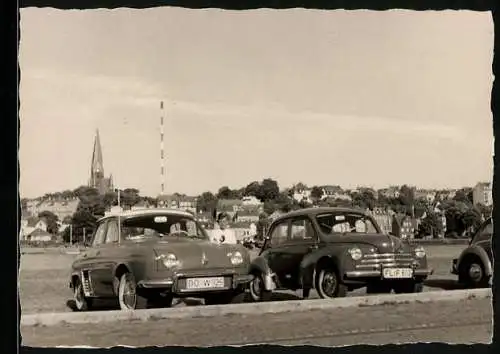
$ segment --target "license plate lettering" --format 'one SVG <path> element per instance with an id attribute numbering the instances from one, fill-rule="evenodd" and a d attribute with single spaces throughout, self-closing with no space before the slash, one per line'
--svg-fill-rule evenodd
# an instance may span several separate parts
<path id="1" fill-rule="evenodd" d="M 208 278 L 207 277 L 203 278 L 190 278 L 186 279 L 186 290 L 207 289 L 217 289 L 224 288 L 225 286 L 224 277 L 212 277 Z"/>
<path id="2" fill-rule="evenodd" d="M 383 271 L 383 278 L 390 279 L 405 279 L 412 278 L 413 276 L 413 270 L 410 268 L 384 268 Z"/>

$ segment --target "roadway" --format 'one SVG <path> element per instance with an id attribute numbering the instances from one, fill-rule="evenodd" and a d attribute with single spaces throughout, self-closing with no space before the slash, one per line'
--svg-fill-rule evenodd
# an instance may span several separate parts
<path id="1" fill-rule="evenodd" d="M 172 320 L 164 319 L 151 319 L 147 321 L 131 321 L 96 324 L 63 324 L 49 327 L 39 326 L 21 327 L 24 345 L 35 346 L 84 346 L 107 347 L 119 345 L 138 346 L 161 346 L 172 345 L 195 346 L 244 345 L 259 344 L 340 346 L 358 344 L 380 344 L 422 342 L 441 342 L 467 344 L 476 343 L 489 343 L 492 335 L 492 312 L 491 299 L 468 299 L 459 301 L 441 301 L 434 303 L 411 303 L 316 310 L 301 312 L 271 313 L 246 315 L 230 315 L 208 318 L 189 318 Z"/>

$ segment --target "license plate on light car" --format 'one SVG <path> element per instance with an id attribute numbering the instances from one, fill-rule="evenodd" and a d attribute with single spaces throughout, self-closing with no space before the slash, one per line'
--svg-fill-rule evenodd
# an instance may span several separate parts
<path id="1" fill-rule="evenodd" d="M 193 290 L 214 289 L 218 289 L 225 288 L 225 284 L 224 277 L 202 277 L 198 278 L 186 278 L 186 290 Z"/>
<path id="2" fill-rule="evenodd" d="M 384 268 L 382 274 L 383 278 L 388 279 L 408 279 L 413 277 L 413 269 L 409 268 Z"/>

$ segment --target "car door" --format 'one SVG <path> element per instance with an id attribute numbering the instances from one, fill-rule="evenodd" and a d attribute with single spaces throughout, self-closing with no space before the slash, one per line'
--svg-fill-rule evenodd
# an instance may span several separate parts
<path id="1" fill-rule="evenodd" d="M 283 261 L 284 263 L 286 259 L 287 269 L 284 276 L 289 287 L 299 287 L 300 283 L 300 266 L 303 259 L 306 255 L 318 248 L 318 239 L 311 220 L 306 216 L 302 216 L 291 220 L 289 236 L 285 245 L 286 254 L 282 252 Z"/>
<path id="2" fill-rule="evenodd" d="M 273 225 L 268 237 L 269 237 L 264 246 L 263 255 L 272 271 L 277 276 L 280 288 L 286 281 L 286 274 L 288 267 L 286 260 L 286 243 L 288 238 L 289 228 L 289 220 L 284 220 Z"/>
<path id="3" fill-rule="evenodd" d="M 117 218 L 112 218 L 108 220 L 107 224 L 105 240 L 99 247 L 94 264 L 94 268 L 93 272 L 96 292 L 98 290 L 100 296 L 106 297 L 114 295 L 113 286 L 115 263 L 119 257 L 120 249 L 118 222 Z"/>

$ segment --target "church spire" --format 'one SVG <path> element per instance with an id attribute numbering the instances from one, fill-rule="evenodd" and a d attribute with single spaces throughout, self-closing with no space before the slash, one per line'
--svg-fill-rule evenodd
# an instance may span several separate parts
<path id="1" fill-rule="evenodd" d="M 91 172 L 93 173 L 100 174 L 104 174 L 103 162 L 101 145 L 100 140 L 99 131 L 100 130 L 96 129 L 96 134 L 94 142 L 94 146 L 92 160 Z"/>

